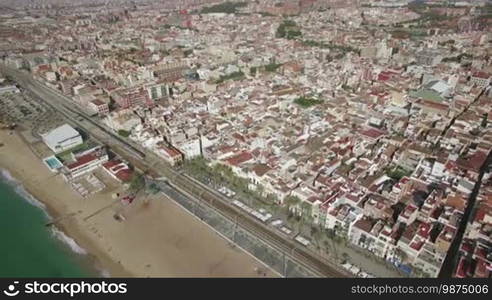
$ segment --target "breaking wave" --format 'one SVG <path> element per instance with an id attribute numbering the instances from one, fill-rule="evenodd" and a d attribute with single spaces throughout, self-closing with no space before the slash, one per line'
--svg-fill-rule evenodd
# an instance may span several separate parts
<path id="1" fill-rule="evenodd" d="M 107 270 L 104 269 L 100 270 L 101 277 L 106 278 L 110 278 L 111 276 L 110 272 Z"/>
<path id="2" fill-rule="evenodd" d="M 12 186 L 17 194 L 18 194 L 30 204 L 42 210 L 44 214 L 48 220 L 52 220 L 52 218 L 47 211 L 46 206 L 27 191 L 20 181 L 13 177 L 9 171 L 5 169 L 0 169 L 0 179 Z M 52 235 L 65 244 L 74 252 L 78 254 L 87 254 L 86 250 L 79 246 L 75 241 L 60 230 L 54 226 L 52 226 Z"/>
<path id="3" fill-rule="evenodd" d="M 15 192 L 18 194 L 30 204 L 40 209 L 48 220 L 54 219 L 48 213 L 46 205 L 41 202 L 28 192 L 23 185 L 21 181 L 17 180 L 8 170 L 0 168 L 0 181 L 5 182 L 14 188 Z M 66 245 L 75 253 L 81 255 L 86 255 L 89 253 L 79 245 L 77 243 L 74 239 L 68 236 L 62 231 L 55 226 L 51 226 L 51 233 L 53 237 L 54 237 Z M 98 271 L 103 278 L 108 278 L 112 276 L 108 270 L 98 268 L 97 272 Z"/>
<path id="4" fill-rule="evenodd" d="M 44 214 L 47 218 L 51 220 L 52 219 L 50 215 L 48 213 L 46 209 L 46 206 L 27 191 L 20 181 L 13 177 L 9 171 L 5 169 L 0 169 L 0 178 L 5 182 L 12 186 L 17 194 L 18 194 L 30 204 L 42 210 Z"/>
<path id="5" fill-rule="evenodd" d="M 72 251 L 78 254 L 84 255 L 87 254 L 87 251 L 76 243 L 76 241 L 68 236 L 62 231 L 55 227 L 52 227 L 52 232 L 53 236 L 54 236 L 65 244 L 69 246 Z"/>

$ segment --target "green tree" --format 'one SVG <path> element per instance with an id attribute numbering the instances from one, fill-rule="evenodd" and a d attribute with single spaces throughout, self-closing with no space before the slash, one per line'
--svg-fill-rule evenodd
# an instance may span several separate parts
<path id="1" fill-rule="evenodd" d="M 395 256 L 399 258 L 401 261 L 405 261 L 407 259 L 407 255 L 405 251 L 401 250 L 400 248 L 396 248 L 395 251 Z"/>
<path id="2" fill-rule="evenodd" d="M 118 131 L 118 135 L 122 136 L 123 137 L 128 137 L 130 134 L 130 132 L 126 130 L 121 129 L 119 130 Z"/>
<path id="3" fill-rule="evenodd" d="M 151 183 L 148 187 L 147 189 L 150 194 L 157 194 L 160 190 L 160 189 L 155 183 Z"/>
<path id="4" fill-rule="evenodd" d="M 304 108 L 308 108 L 315 105 L 322 103 L 322 100 L 302 96 L 297 98 L 294 101 L 294 103 Z"/>
<path id="5" fill-rule="evenodd" d="M 312 212 L 312 205 L 310 203 L 306 202 L 303 202 L 301 203 L 302 215 L 308 217 L 306 216 L 311 216 Z"/>
<path id="6" fill-rule="evenodd" d="M 246 2 L 231 2 L 227 1 L 227 2 L 222 3 L 207 7 L 203 8 L 200 13 L 202 14 L 217 13 L 228 13 L 232 14 L 237 13 L 237 9 L 243 7 L 245 7 L 249 4 Z"/>
<path id="7" fill-rule="evenodd" d="M 274 194 L 269 193 L 268 195 L 267 193 L 267 197 L 266 197 L 269 202 L 274 203 L 278 203 L 278 197 Z M 274 205 L 275 208 L 278 205 Z"/>
<path id="8" fill-rule="evenodd" d="M 302 34 L 299 28 L 295 22 L 296 21 L 288 20 L 284 20 L 279 26 L 277 29 L 276 34 L 275 33 L 276 38 L 281 38 L 294 39 L 302 36 Z"/>
<path id="9" fill-rule="evenodd" d="M 313 226 L 311 226 L 311 235 L 318 244 L 321 239 L 321 232 L 319 228 L 315 225 Z"/>
<path id="10" fill-rule="evenodd" d="M 263 196 L 265 190 L 263 186 L 264 185 L 258 184 L 257 187 L 256 191 L 259 196 Z"/>
<path id="11" fill-rule="evenodd" d="M 344 262 L 348 261 L 348 260 L 350 256 L 345 252 L 342 253 L 342 258 Z"/>
<path id="12" fill-rule="evenodd" d="M 481 124 L 482 127 L 485 128 L 487 127 L 488 119 L 488 115 L 486 112 L 483 116 Z"/>
<path id="13" fill-rule="evenodd" d="M 302 201 L 296 196 L 295 196 L 290 195 L 285 198 L 284 203 L 285 203 L 287 207 L 296 206 Z"/>
<path id="14" fill-rule="evenodd" d="M 145 179 L 143 174 L 135 172 L 130 182 L 129 190 L 136 193 L 145 187 Z"/>

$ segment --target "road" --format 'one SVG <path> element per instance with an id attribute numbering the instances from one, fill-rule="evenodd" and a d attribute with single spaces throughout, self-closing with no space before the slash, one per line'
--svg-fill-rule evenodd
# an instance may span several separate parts
<path id="1" fill-rule="evenodd" d="M 318 254 L 296 243 L 292 240 L 241 211 L 231 204 L 229 200 L 208 186 L 201 184 L 176 171 L 153 153 L 129 141 L 123 139 L 100 122 L 90 116 L 72 100 L 40 82 L 33 79 L 31 75 L 5 66 L 0 64 L 0 70 L 6 75 L 16 80 L 19 85 L 28 90 L 63 115 L 75 126 L 87 131 L 95 139 L 109 146 L 113 151 L 127 160 L 141 170 L 149 171 L 156 175 L 166 178 L 171 185 L 188 193 L 198 200 L 212 207 L 231 220 L 237 221 L 239 226 L 249 231 L 266 243 L 286 254 L 291 259 L 304 266 L 314 274 L 324 277 L 351 277 L 348 273 Z"/>
<path id="2" fill-rule="evenodd" d="M 442 266 L 438 278 L 452 278 L 457 265 L 457 262 L 460 257 L 459 250 L 465 231 L 471 220 L 473 210 L 476 208 L 476 199 L 480 191 L 484 174 L 487 172 L 489 167 L 492 163 L 492 152 L 489 153 L 485 162 L 480 169 L 480 172 L 477 180 L 468 200 L 464 213 L 455 236 L 449 248 L 445 259 Z"/>
<path id="3" fill-rule="evenodd" d="M 438 275 L 439 278 L 449 278 L 453 277 L 453 273 L 457 265 L 457 261 L 459 257 L 459 249 L 467 226 L 470 220 L 476 201 L 482 183 L 482 179 L 488 167 L 492 161 L 492 152 L 489 152 L 486 160 L 480 169 L 478 178 L 470 195 L 464 212 L 456 234 L 452 241 Z M 469 108 L 479 100 L 485 92 L 485 87 L 474 100 L 474 101 L 467 105 L 465 109 L 453 118 L 443 131 L 441 135 L 444 136 L 451 127 L 460 116 L 467 112 Z"/>

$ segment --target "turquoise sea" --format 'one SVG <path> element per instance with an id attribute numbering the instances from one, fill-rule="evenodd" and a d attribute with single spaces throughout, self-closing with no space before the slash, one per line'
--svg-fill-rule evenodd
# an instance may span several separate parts
<path id="1" fill-rule="evenodd" d="M 44 226 L 50 219 L 43 204 L 39 202 L 27 193 L 19 182 L 15 181 L 6 171 L 1 170 L 0 179 L 0 277 L 82 277 L 97 276 L 89 265 L 84 249 L 80 248 L 74 241 L 55 228 Z"/>

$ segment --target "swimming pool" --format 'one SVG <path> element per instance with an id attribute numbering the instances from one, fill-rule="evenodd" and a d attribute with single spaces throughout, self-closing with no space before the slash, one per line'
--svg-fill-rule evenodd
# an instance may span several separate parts
<path id="1" fill-rule="evenodd" d="M 46 158 L 43 160 L 46 165 L 47 165 L 50 170 L 54 171 L 57 169 L 61 168 L 63 165 L 55 156 L 51 156 L 47 158 Z"/>

